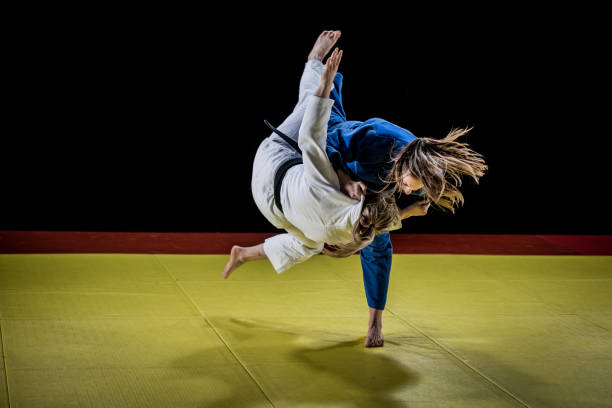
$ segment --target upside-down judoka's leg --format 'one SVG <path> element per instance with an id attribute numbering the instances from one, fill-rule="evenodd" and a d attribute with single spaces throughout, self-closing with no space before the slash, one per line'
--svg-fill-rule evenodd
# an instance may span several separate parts
<path id="1" fill-rule="evenodd" d="M 330 98 L 334 100 L 334 104 L 330 115 L 330 119 L 328 123 L 328 128 L 330 128 L 337 124 L 342 122 L 347 121 L 346 115 L 343 107 L 342 98 L 342 93 L 343 75 L 338 72 L 334 79 L 334 87 L 330 94 Z"/>
<path id="2" fill-rule="evenodd" d="M 282 132 L 297 142 L 298 141 L 299 131 L 307 104 L 308 97 L 313 94 L 320 84 L 322 74 L 324 67 L 322 60 L 332 48 L 340 36 L 340 31 L 324 31 L 317 39 L 310 53 L 300 80 L 298 103 L 296 105 L 293 111 L 278 128 Z"/>

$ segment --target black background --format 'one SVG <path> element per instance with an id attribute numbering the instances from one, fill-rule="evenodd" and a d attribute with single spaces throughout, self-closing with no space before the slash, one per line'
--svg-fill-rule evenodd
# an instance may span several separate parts
<path id="1" fill-rule="evenodd" d="M 478 186 L 470 181 L 464 185 L 465 205 L 452 215 L 433 210 L 426 216 L 404 221 L 403 232 L 488 233 L 611 233 L 608 200 L 609 127 L 603 126 L 610 112 L 604 28 L 597 10 L 544 10 L 522 9 L 437 10 L 353 8 L 350 13 L 326 10 L 323 4 L 310 4 L 310 16 L 296 10 L 277 16 L 272 8 L 247 10 L 236 4 L 225 10 L 54 10 L 49 19 L 42 10 L 18 15 L 22 23 L 9 36 L 7 87 L 1 169 L 0 230 L 178 231 L 274 231 L 253 203 L 250 191 L 252 161 L 259 142 L 268 134 L 262 119 L 278 124 L 290 113 L 297 99 L 298 83 L 306 57 L 321 30 L 338 28 L 343 33 L 338 45 L 345 53 L 339 70 L 345 75 L 343 94 L 348 118 L 356 121 L 380 116 L 412 131 L 417 136 L 442 137 L 453 127 L 475 126 L 465 140 L 486 158 L 489 170 Z"/>

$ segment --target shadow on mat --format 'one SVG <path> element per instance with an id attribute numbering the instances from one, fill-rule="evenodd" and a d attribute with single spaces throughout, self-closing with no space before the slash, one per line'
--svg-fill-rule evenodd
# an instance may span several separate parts
<path id="1" fill-rule="evenodd" d="M 346 334 L 297 326 L 289 327 L 284 323 L 282 329 L 270 323 L 250 320 L 226 319 L 215 321 L 215 326 L 219 325 L 223 336 L 230 345 L 240 343 L 237 353 L 242 362 L 248 365 L 257 364 L 256 379 L 274 404 L 310 404 L 314 405 L 341 404 L 345 406 L 384 407 L 405 407 L 406 402 L 394 399 L 392 393 L 420 382 L 420 375 L 387 356 L 382 348 L 372 349 L 363 347 L 364 337 L 347 340 Z M 241 394 L 237 389 L 227 396 L 205 406 L 210 407 L 225 407 L 237 403 L 246 407 L 244 399 L 238 400 L 231 395 Z M 249 406 L 261 405 L 261 400 Z M 182 364 L 177 361 L 177 369 Z"/>

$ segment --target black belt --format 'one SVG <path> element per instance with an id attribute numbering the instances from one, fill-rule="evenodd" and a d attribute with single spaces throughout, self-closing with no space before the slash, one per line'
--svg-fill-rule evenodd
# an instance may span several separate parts
<path id="1" fill-rule="evenodd" d="M 287 171 L 292 167 L 303 163 L 302 157 L 287 160 L 280 165 L 276 172 L 274 180 L 274 200 L 276 205 L 281 212 L 283 212 L 281 203 L 280 194 L 282 183 Z M 265 119 L 264 122 L 273 132 L 277 134 L 294 149 L 297 153 L 302 154 L 297 142 L 275 128 Z"/>

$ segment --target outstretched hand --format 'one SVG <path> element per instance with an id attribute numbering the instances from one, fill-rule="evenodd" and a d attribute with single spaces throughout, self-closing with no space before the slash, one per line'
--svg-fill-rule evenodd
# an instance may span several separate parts
<path id="1" fill-rule="evenodd" d="M 326 62 L 322 76 L 322 82 L 331 89 L 333 85 L 333 81 L 338 70 L 339 65 L 342 58 L 343 52 L 336 47 Z"/>
<path id="2" fill-rule="evenodd" d="M 406 207 L 401 210 L 401 218 L 404 219 L 413 216 L 422 216 L 426 215 L 431 203 L 429 199 L 418 201 Z"/>
<path id="3" fill-rule="evenodd" d="M 339 65 L 342 58 L 343 52 L 336 47 L 332 53 L 327 60 L 322 74 L 321 81 L 319 88 L 315 91 L 314 95 L 321 97 L 329 97 L 329 95 L 333 86 L 333 82 L 336 74 L 338 70 Z"/>

